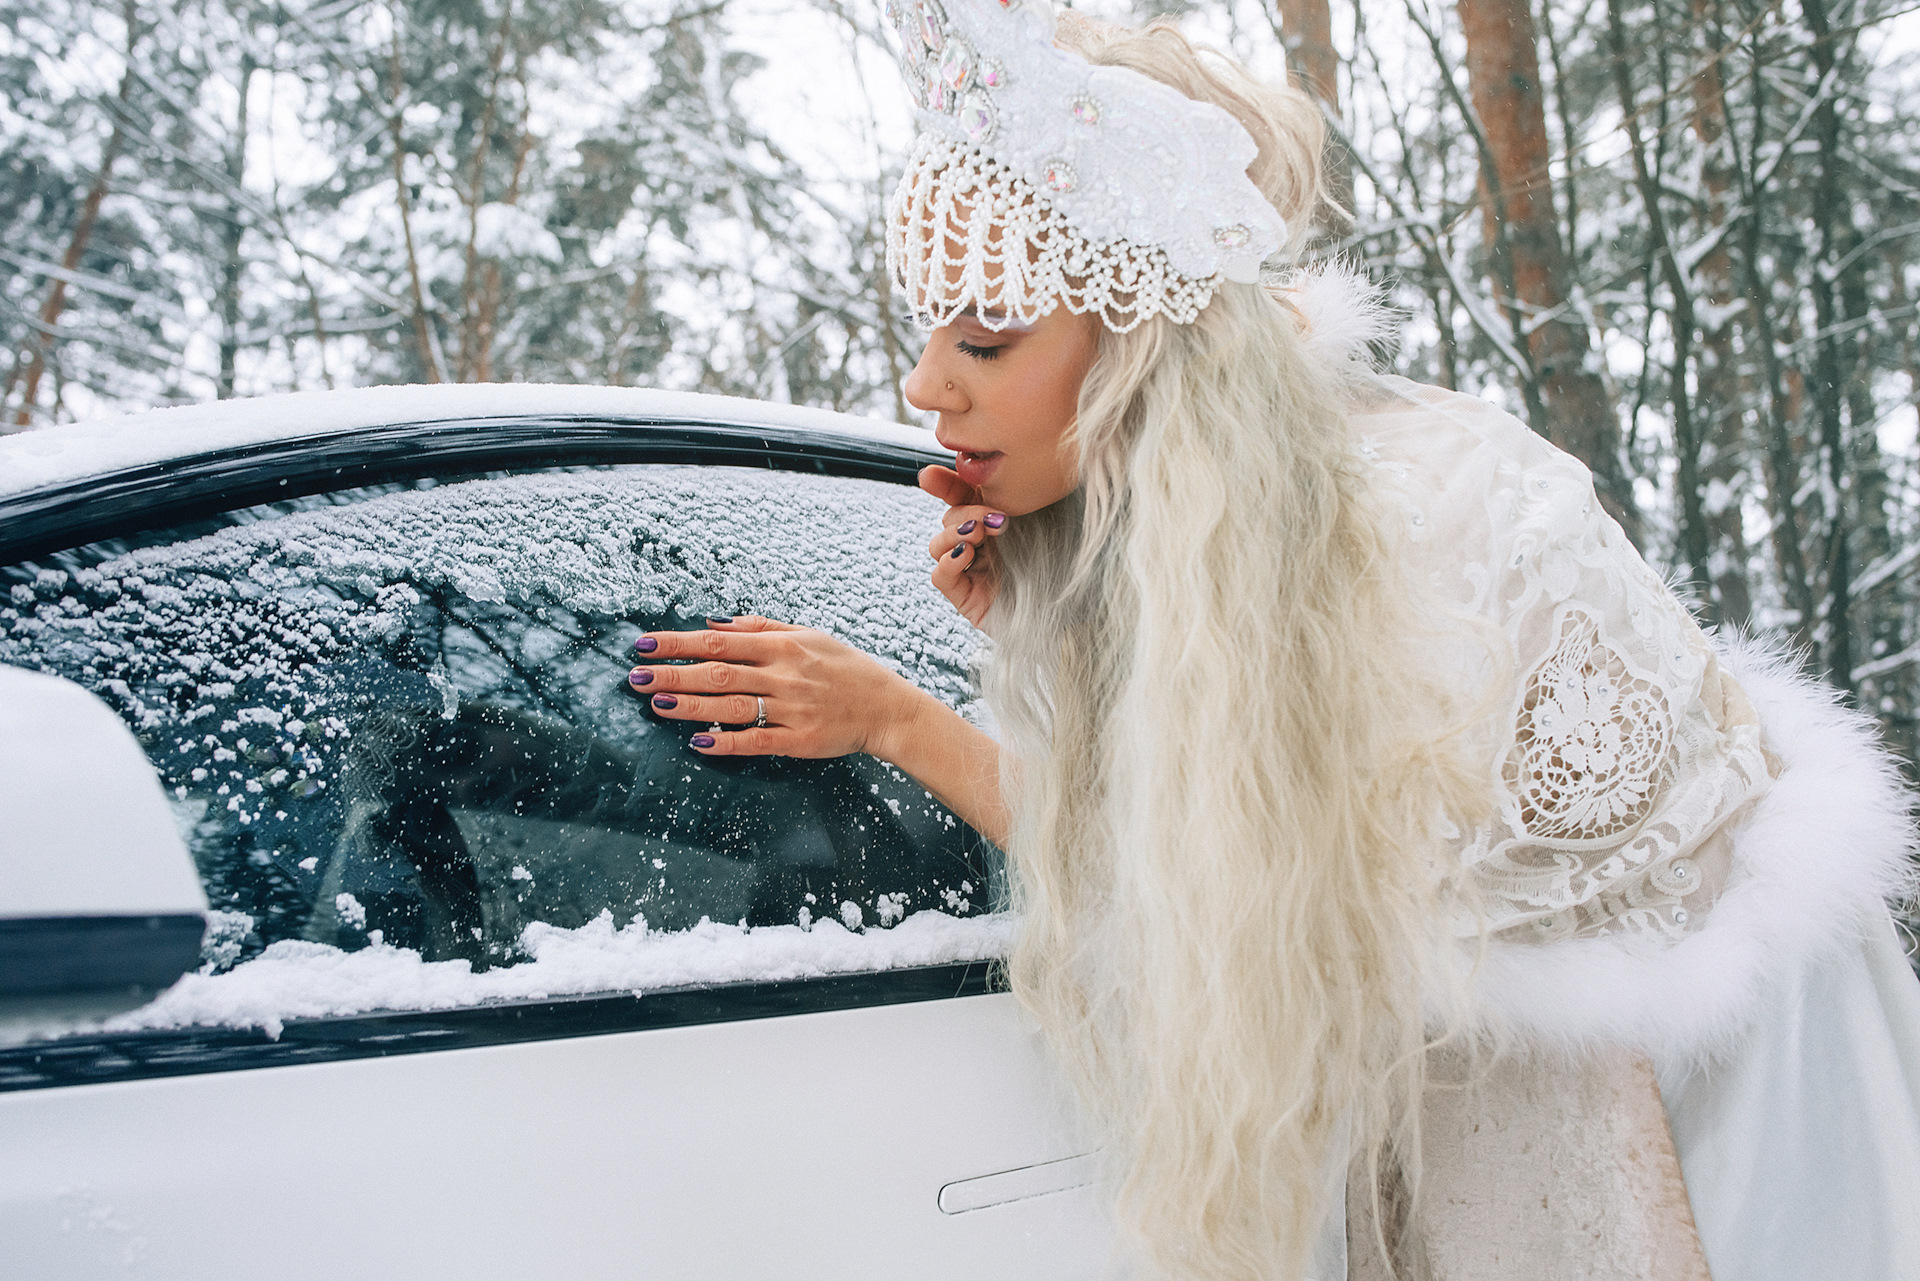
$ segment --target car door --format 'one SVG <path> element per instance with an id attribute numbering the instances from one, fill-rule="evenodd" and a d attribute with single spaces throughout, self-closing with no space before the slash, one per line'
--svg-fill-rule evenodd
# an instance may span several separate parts
<path id="1" fill-rule="evenodd" d="M 755 1276 L 1074 1277 L 1104 1272 L 1109 1236 L 1087 1185 L 1093 1175 L 1032 1032 L 989 974 L 1008 937 L 997 853 L 898 771 L 872 759 L 708 761 L 624 687 L 628 650 L 637 634 L 749 611 L 831 631 L 962 707 L 974 637 L 926 585 L 923 542 L 938 505 L 900 483 L 747 468 L 626 466 L 365 485 L 76 547 L 1 569 L 0 661 L 52 671 L 91 687 L 122 711 L 160 773 L 214 909 L 202 967 L 150 1004 L 103 1024 L 50 1029 L 0 1051 L 0 1239 L 18 1276 Z"/>

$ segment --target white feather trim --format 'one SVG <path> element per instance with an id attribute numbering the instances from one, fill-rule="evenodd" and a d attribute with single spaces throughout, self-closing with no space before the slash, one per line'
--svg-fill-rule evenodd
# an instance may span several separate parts
<path id="1" fill-rule="evenodd" d="M 1913 797 L 1877 740 L 1872 720 L 1839 704 L 1833 690 L 1798 673 L 1789 659 L 1754 642 L 1720 639 L 1723 665 L 1742 685 L 1760 715 L 1766 746 L 1783 768 L 1733 835 L 1733 872 L 1702 926 L 1679 942 L 1626 934 L 1549 943 L 1489 943 L 1474 983 L 1475 1000 L 1489 1027 L 1506 1030 L 1532 1046 L 1575 1052 L 1610 1043 L 1644 1051 L 1664 1071 L 1710 1060 L 1733 1045 L 1765 999 L 1774 977 L 1886 926 L 1887 903 L 1913 892 Z"/>
<path id="2" fill-rule="evenodd" d="M 1376 362 L 1375 347 L 1393 343 L 1401 326 L 1401 315 L 1388 303 L 1385 292 L 1359 272 L 1335 261 L 1269 279 L 1267 287 L 1295 309 L 1304 323 L 1300 334 L 1309 353 L 1341 372 L 1371 372 Z"/>

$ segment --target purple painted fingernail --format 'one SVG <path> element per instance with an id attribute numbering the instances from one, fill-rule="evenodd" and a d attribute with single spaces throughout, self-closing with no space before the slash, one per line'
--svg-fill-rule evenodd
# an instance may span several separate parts
<path id="1" fill-rule="evenodd" d="M 646 669 L 634 669 L 630 674 L 630 684 L 636 687 L 648 685 L 653 681 L 653 673 Z"/>
<path id="2" fill-rule="evenodd" d="M 635 642 L 634 648 L 636 652 L 645 653 L 651 653 L 657 650 L 658 642 L 654 637 L 644 636 Z"/>
<path id="3" fill-rule="evenodd" d="M 950 554 L 950 558 L 957 558 L 961 557 L 967 548 L 967 544 L 960 543 L 955 546 Z"/>
<path id="4" fill-rule="evenodd" d="M 677 707 L 677 700 L 672 694 L 661 693 L 654 695 L 651 701 L 656 708 L 671 709 Z"/>
<path id="5" fill-rule="evenodd" d="M 1008 517 L 1002 513 L 994 512 L 989 514 L 983 519 L 988 529 L 998 529 L 1004 526 Z"/>
<path id="6" fill-rule="evenodd" d="M 964 536 L 972 533 L 976 527 L 977 521 L 970 519 L 957 528 L 958 535 Z"/>
<path id="7" fill-rule="evenodd" d="M 718 625 L 724 625 L 732 623 L 734 621 L 732 616 L 708 615 L 706 620 L 709 624 Z"/>
<path id="8" fill-rule="evenodd" d="M 690 741 L 695 748 L 711 748 L 715 742 L 714 736 L 706 733 L 700 733 L 693 736 Z"/>

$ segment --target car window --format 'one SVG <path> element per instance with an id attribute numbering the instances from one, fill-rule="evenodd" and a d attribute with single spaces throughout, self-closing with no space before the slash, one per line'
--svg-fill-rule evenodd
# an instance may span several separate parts
<path id="1" fill-rule="evenodd" d="M 835 935 L 890 929 L 919 914 L 964 920 L 991 912 L 996 891 L 994 851 L 902 773 L 865 755 L 829 761 L 701 758 L 685 745 L 696 726 L 659 720 L 624 685 L 632 643 L 642 631 L 698 627 L 707 614 L 757 613 L 825 630 L 871 653 L 954 707 L 966 702 L 974 634 L 928 586 L 924 546 L 940 505 L 907 485 L 741 468 L 638 466 L 586 469 L 349 491 L 232 514 L 219 526 L 83 547 L 0 570 L 0 661 L 55 672 L 98 692 L 125 715 L 159 771 L 216 912 L 206 955 L 208 975 L 254 963 L 313 971 L 370 948 L 394 962 L 481 975 L 522 965 L 562 936 L 634 940 L 773 927 Z M 396 999 L 373 993 L 320 1003 L 333 1013 Z M 569 980 L 576 990 L 623 981 L 588 969 Z"/>

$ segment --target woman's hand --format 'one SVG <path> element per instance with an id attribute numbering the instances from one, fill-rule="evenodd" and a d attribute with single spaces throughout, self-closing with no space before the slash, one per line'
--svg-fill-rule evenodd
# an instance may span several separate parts
<path id="1" fill-rule="evenodd" d="M 978 628 L 997 596 L 1000 568 L 998 558 L 988 539 L 998 536 L 1006 528 L 1007 516 L 980 503 L 980 495 L 950 468 L 931 464 L 918 474 L 920 488 L 949 505 L 941 530 L 928 546 L 935 563 L 931 582 L 969 623 Z"/>
<path id="2" fill-rule="evenodd" d="M 641 636 L 628 684 L 663 718 L 696 723 L 689 745 L 705 756 L 777 754 L 820 759 L 864 751 L 903 769 L 968 824 L 1004 846 L 1010 821 L 999 787 L 998 748 L 990 738 L 939 701 L 867 655 L 820 632 L 752 616 L 707 619 L 707 631 L 655 632 Z M 764 703 L 765 726 L 753 725 Z M 699 660 L 685 665 L 660 665 L 686 659 Z"/>
<path id="3" fill-rule="evenodd" d="M 691 746 L 705 755 L 781 755 L 810 758 L 834 757 L 864 751 L 878 755 L 889 728 L 910 719 L 922 694 L 914 686 L 867 655 L 820 632 L 754 616 L 708 617 L 708 631 L 647 633 L 635 645 L 636 667 L 629 673 L 629 684 L 663 718 L 697 723 L 703 731 L 690 736 Z M 654 665 L 685 659 L 701 660 L 687 665 Z M 765 726 L 754 725 L 764 703 Z"/>

